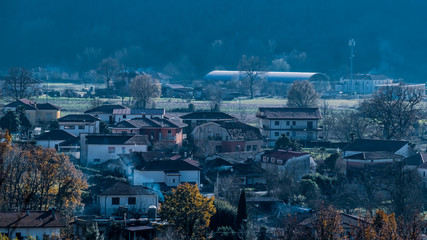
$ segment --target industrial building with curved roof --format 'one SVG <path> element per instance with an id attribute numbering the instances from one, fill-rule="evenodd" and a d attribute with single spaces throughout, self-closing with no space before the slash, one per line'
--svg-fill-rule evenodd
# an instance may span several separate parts
<path id="1" fill-rule="evenodd" d="M 322 73 L 297 72 L 264 72 L 257 75 L 264 78 L 270 82 L 278 82 L 291 83 L 297 80 L 308 80 L 313 82 L 324 81 L 329 81 L 329 77 Z M 239 79 L 244 79 L 246 74 L 240 71 L 230 71 L 216 70 L 208 73 L 204 78 L 205 80 L 218 81 L 229 81 Z"/>

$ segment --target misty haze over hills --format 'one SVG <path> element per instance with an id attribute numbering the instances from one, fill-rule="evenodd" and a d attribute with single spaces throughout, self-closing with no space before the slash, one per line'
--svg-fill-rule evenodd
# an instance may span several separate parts
<path id="1" fill-rule="evenodd" d="M 208 72 L 215 69 L 235 70 L 242 54 L 260 56 L 275 71 L 315 71 L 327 73 L 334 79 L 349 73 L 349 53 L 348 40 L 352 38 L 356 40 L 354 72 L 376 72 L 396 78 L 403 78 L 409 82 L 424 82 L 427 71 L 426 57 L 427 31 L 427 1 L 419 1 L 361 0 L 357 1 L 339 0 L 273 0 L 269 1 L 255 0 L 217 0 L 213 1 L 189 0 L 184 1 L 168 0 L 137 0 L 121 1 L 117 0 L 87 1 L 64 0 L 58 1 L 44 0 L 12 1 L 2 0 L 0 4 L 0 54 L 0 67 L 3 71 L 12 66 L 23 66 L 29 68 L 39 66 L 50 66 L 63 68 L 72 71 L 86 71 L 95 68 L 102 59 L 109 56 L 117 58 L 123 64 L 129 67 L 150 67 L 181 79 L 200 79 Z"/>

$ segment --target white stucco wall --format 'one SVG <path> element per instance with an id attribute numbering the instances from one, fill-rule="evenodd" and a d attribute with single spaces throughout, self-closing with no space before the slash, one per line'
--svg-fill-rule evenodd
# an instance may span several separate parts
<path id="1" fill-rule="evenodd" d="M 60 145 L 58 144 L 62 142 L 65 140 L 37 140 L 36 143 L 36 145 L 43 146 L 41 147 L 48 148 L 55 148 L 56 145 Z"/>
<path id="2" fill-rule="evenodd" d="M 87 147 L 87 163 L 90 164 L 95 164 L 102 163 L 110 159 L 117 159 L 119 154 L 132 152 L 131 151 L 143 152 L 147 152 L 147 145 L 104 145 L 88 144 Z M 109 147 L 114 147 L 115 149 L 114 153 L 109 153 Z M 99 162 L 95 162 L 94 159 L 99 159 Z"/>
<path id="3" fill-rule="evenodd" d="M 177 184 L 170 183 L 166 183 L 165 180 L 167 180 L 166 174 L 162 171 L 146 171 L 134 170 L 133 175 L 133 185 L 141 185 L 144 183 L 149 183 L 162 182 L 168 185 L 175 185 Z M 180 175 L 179 179 L 179 183 L 191 182 L 195 182 L 199 187 L 200 185 L 200 171 L 179 171 Z"/>
<path id="4" fill-rule="evenodd" d="M 157 195 L 111 195 L 107 196 L 99 196 L 99 200 L 100 214 L 104 216 L 111 216 L 116 212 L 119 207 L 127 207 L 129 211 L 134 212 L 143 213 L 147 213 L 149 206 L 154 205 L 158 208 L 158 199 Z M 136 197 L 136 204 L 128 204 L 128 197 Z M 112 198 L 119 198 L 119 205 L 113 205 L 112 203 Z"/>

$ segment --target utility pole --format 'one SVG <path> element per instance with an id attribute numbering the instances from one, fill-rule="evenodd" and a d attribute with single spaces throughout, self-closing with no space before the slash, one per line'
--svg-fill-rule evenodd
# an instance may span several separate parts
<path id="1" fill-rule="evenodd" d="M 354 48 L 356 44 L 355 40 L 354 39 L 350 39 L 349 42 L 349 46 L 351 51 L 350 58 L 350 81 L 350 94 L 353 94 L 353 64 L 354 52 Z"/>

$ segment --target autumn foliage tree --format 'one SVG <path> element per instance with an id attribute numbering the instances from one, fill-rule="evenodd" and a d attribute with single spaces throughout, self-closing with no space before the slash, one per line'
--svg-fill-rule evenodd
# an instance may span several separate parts
<path id="1" fill-rule="evenodd" d="M 341 225 L 341 216 L 339 212 L 331 206 L 327 206 L 329 207 L 324 207 L 320 209 L 316 216 L 315 226 L 317 238 L 315 239 L 324 240 L 337 240 L 346 239 L 344 235 L 344 230 Z"/>
<path id="2" fill-rule="evenodd" d="M 87 188 L 87 184 L 81 172 L 77 170 L 65 155 L 59 154 L 53 149 L 47 149 L 39 147 L 27 149 L 22 149 L 14 146 L 12 150 L 7 153 L 4 158 L 4 167 L 5 171 L 4 176 L 5 181 L 0 187 L 0 209 L 5 210 L 21 209 L 40 210 L 47 210 L 50 208 L 55 208 L 59 210 L 73 209 L 81 204 L 81 191 Z"/>
<path id="3" fill-rule="evenodd" d="M 205 230 L 209 225 L 211 217 L 216 211 L 213 203 L 214 199 L 203 197 L 200 193 L 196 185 L 192 185 L 188 183 L 184 183 L 179 185 L 177 188 L 172 190 L 171 194 L 165 197 L 165 201 L 161 206 L 159 212 L 161 218 L 167 221 L 170 225 L 174 227 L 176 231 L 180 235 L 180 239 L 190 240 L 191 239 L 205 239 L 204 236 Z"/>

